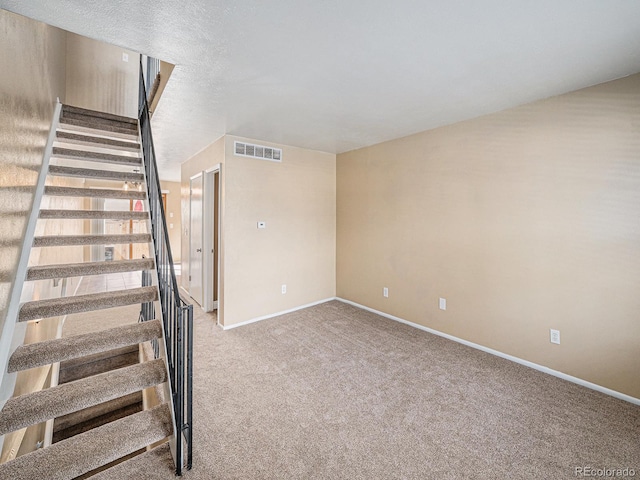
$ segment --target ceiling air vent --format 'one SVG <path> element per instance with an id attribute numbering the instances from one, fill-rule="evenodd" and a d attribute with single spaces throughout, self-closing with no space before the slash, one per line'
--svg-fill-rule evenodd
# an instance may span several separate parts
<path id="1" fill-rule="evenodd" d="M 234 147 L 235 155 L 278 162 L 282 161 L 282 149 L 245 143 L 244 142 L 234 141 Z"/>

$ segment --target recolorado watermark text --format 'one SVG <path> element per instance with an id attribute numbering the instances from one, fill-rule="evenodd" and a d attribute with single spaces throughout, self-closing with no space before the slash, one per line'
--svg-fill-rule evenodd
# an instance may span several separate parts
<path id="1" fill-rule="evenodd" d="M 590 466 L 580 466 L 574 468 L 574 475 L 577 477 L 592 478 L 632 478 L 636 476 L 636 471 L 632 468 L 598 468 Z"/>

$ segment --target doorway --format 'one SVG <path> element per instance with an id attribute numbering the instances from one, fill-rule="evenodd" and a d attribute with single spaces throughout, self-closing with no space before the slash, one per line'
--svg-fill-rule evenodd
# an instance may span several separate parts
<path id="1" fill-rule="evenodd" d="M 203 175 L 200 173 L 190 178 L 190 208 L 189 263 L 189 294 L 199 305 L 203 305 L 203 209 Z"/>
<path id="2" fill-rule="evenodd" d="M 203 307 L 205 311 L 219 310 L 219 294 L 220 276 L 219 272 L 220 232 L 220 164 L 216 166 L 204 172 L 204 217 L 203 221 L 204 235 L 204 264 L 203 268 L 204 278 L 204 302 Z"/>

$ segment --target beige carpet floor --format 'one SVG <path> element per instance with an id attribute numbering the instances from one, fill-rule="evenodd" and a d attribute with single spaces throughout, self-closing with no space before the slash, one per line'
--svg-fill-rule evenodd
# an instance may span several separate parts
<path id="1" fill-rule="evenodd" d="M 194 438 L 194 469 L 183 476 L 187 479 L 565 479 L 575 478 L 575 467 L 612 468 L 633 468 L 640 477 L 640 407 L 636 406 L 335 301 L 225 332 L 215 326 L 215 317 L 195 309 Z M 173 479 L 169 466 L 156 459 L 137 471 L 138 478 Z"/>

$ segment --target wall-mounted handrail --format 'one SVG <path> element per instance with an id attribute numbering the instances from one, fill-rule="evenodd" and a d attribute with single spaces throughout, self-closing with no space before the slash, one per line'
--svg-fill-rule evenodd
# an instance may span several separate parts
<path id="1" fill-rule="evenodd" d="M 151 228 L 155 256 L 167 361 L 176 430 L 176 474 L 180 476 L 186 459 L 186 469 L 192 469 L 192 441 L 193 437 L 192 420 L 193 322 L 193 307 L 180 296 L 171 252 L 153 141 L 145 81 L 141 59 L 140 70 L 139 99 L 139 119 L 141 140 L 148 197 Z M 140 319 L 144 321 L 153 319 L 155 315 L 153 305 L 143 304 Z M 143 282 L 151 283 L 151 276 L 143 276 Z"/>

